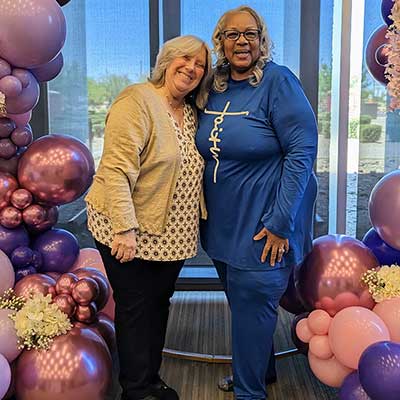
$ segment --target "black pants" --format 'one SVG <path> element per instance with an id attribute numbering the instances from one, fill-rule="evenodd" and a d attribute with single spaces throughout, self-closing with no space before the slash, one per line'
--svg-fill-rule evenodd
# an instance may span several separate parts
<path id="1" fill-rule="evenodd" d="M 115 324 L 120 370 L 119 380 L 123 390 L 122 399 L 136 400 L 147 396 L 150 392 L 150 385 L 156 383 L 159 379 L 159 371 L 162 359 L 162 350 L 164 346 L 170 302 L 179 273 L 185 260 L 168 262 L 148 261 L 135 258 L 132 262 L 121 263 L 112 255 L 109 247 L 95 241 L 97 247 L 101 255 L 113 292 L 115 303 Z"/>

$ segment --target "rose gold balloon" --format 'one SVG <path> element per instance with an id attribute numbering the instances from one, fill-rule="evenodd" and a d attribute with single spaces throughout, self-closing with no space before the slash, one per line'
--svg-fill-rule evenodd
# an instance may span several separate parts
<path id="1" fill-rule="evenodd" d="M 72 317 L 75 311 L 77 305 L 76 304 L 72 297 L 68 294 L 59 294 L 61 295 L 57 295 L 53 300 L 53 303 L 57 304 L 57 305 L 61 311 L 68 315 L 68 317 Z"/>
<path id="2" fill-rule="evenodd" d="M 46 212 L 45 208 L 37 204 L 33 204 L 24 209 L 22 215 L 24 222 L 29 226 L 34 226 L 40 224 L 44 222 L 46 218 Z"/>
<path id="3" fill-rule="evenodd" d="M 78 304 L 75 311 L 74 316 L 74 318 L 78 321 L 83 323 L 90 324 L 96 320 L 96 316 L 97 310 L 96 304 L 93 302 L 87 305 L 82 305 Z"/>
<path id="4" fill-rule="evenodd" d="M 88 148 L 76 138 L 66 135 L 47 135 L 35 140 L 21 158 L 18 170 L 18 178 L 21 186 L 31 191 L 34 196 L 41 204 L 51 205 L 59 205 L 71 202 L 83 194 L 91 184 L 94 173 L 94 160 Z"/>
<path id="5" fill-rule="evenodd" d="M 56 286 L 56 290 L 57 294 L 66 294 L 70 295 L 72 292 L 72 288 L 73 284 L 77 282 L 78 278 L 75 274 L 71 273 L 64 273 L 57 279 Z"/>
<path id="6" fill-rule="evenodd" d="M 22 296 L 26 298 L 30 298 L 30 296 L 36 293 L 41 293 L 46 296 L 51 290 L 50 288 L 54 287 L 56 283 L 54 279 L 49 276 L 42 274 L 33 274 L 25 277 L 20 280 L 15 286 L 14 291 L 17 296 Z"/>
<path id="7" fill-rule="evenodd" d="M 57 223 L 59 213 L 58 212 L 58 207 L 54 206 L 55 207 L 48 207 L 42 206 L 45 210 L 46 214 L 45 218 L 41 223 L 34 225 L 32 225 L 28 226 L 28 227 L 29 232 L 35 233 L 35 234 L 43 232 L 50 229 L 51 228 Z"/>
<path id="8" fill-rule="evenodd" d="M 11 229 L 13 229 L 20 225 L 22 221 L 22 215 L 20 211 L 16 208 L 11 206 L 8 206 L 0 210 L 0 224 L 5 227 Z"/>
<path id="9" fill-rule="evenodd" d="M 11 198 L 11 204 L 15 207 L 22 210 L 29 206 L 32 202 L 32 195 L 28 190 L 24 189 L 17 189 L 12 193 Z"/>
<path id="10" fill-rule="evenodd" d="M 295 271 L 296 286 L 305 306 L 310 311 L 318 307 L 325 310 L 332 316 L 343 308 L 360 304 L 360 297 L 366 287 L 361 281 L 362 274 L 369 269 L 377 267 L 379 263 L 374 255 L 361 241 L 345 235 L 326 235 L 314 240 L 313 248 L 304 261 Z"/>
<path id="11" fill-rule="evenodd" d="M 10 199 L 13 192 L 18 188 L 18 184 L 16 179 L 9 173 L 4 172 L 0 172 L 0 209 L 5 207 L 10 203 Z"/>
<path id="12" fill-rule="evenodd" d="M 96 299 L 99 293 L 99 287 L 95 279 L 88 277 L 84 278 L 80 279 L 72 285 L 72 297 L 78 304 L 83 305 L 87 305 Z"/>
<path id="13" fill-rule="evenodd" d="M 16 374 L 18 378 L 16 384 L 16 397 L 21 400 L 104 400 L 111 383 L 112 364 L 110 354 L 103 339 L 90 329 L 81 329 L 74 327 L 66 334 L 55 338 L 49 350 L 45 351 L 32 350 L 23 352 L 18 360 Z"/>

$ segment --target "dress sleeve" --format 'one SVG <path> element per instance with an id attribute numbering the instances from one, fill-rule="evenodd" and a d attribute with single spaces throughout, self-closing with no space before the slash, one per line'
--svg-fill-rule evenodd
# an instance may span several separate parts
<path id="1" fill-rule="evenodd" d="M 315 117 L 312 109 L 303 91 L 300 83 L 294 75 L 286 76 L 279 86 L 273 104 L 271 120 L 283 152 L 284 161 L 273 207 L 263 215 L 262 222 L 267 229 L 280 237 L 289 238 L 294 229 L 295 218 L 304 195 L 313 167 L 317 152 L 318 135 Z"/>
<path id="2" fill-rule="evenodd" d="M 139 175 L 141 166 L 140 156 L 148 140 L 151 128 L 148 115 L 144 109 L 142 102 L 131 95 L 122 94 L 111 107 L 106 119 L 104 148 L 101 162 L 105 177 L 105 188 L 107 199 L 107 212 L 111 220 L 114 232 L 118 233 L 139 227 L 136 216 L 132 197 L 135 185 Z"/>

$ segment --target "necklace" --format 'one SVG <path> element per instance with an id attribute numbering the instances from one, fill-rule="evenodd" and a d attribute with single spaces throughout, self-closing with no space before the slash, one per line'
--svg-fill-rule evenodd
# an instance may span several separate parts
<path id="1" fill-rule="evenodd" d="M 176 106 L 174 106 L 172 101 L 168 94 L 165 94 L 167 101 L 169 105 L 174 112 L 181 110 L 183 108 L 184 102 L 181 103 Z"/>

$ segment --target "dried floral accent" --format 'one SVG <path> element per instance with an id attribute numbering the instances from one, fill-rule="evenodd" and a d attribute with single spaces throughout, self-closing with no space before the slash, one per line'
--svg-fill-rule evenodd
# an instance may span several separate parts
<path id="1" fill-rule="evenodd" d="M 370 292 L 374 300 L 378 303 L 396 297 L 400 297 L 400 267 L 397 265 L 385 265 L 376 269 L 372 269 L 367 271 L 362 275 L 361 280 L 368 285 L 369 292 Z"/>
<path id="2" fill-rule="evenodd" d="M 0 309 L 9 309 L 14 311 L 18 311 L 24 306 L 25 302 L 25 298 L 17 296 L 12 288 L 5 290 L 5 292 L 0 297 Z"/>

